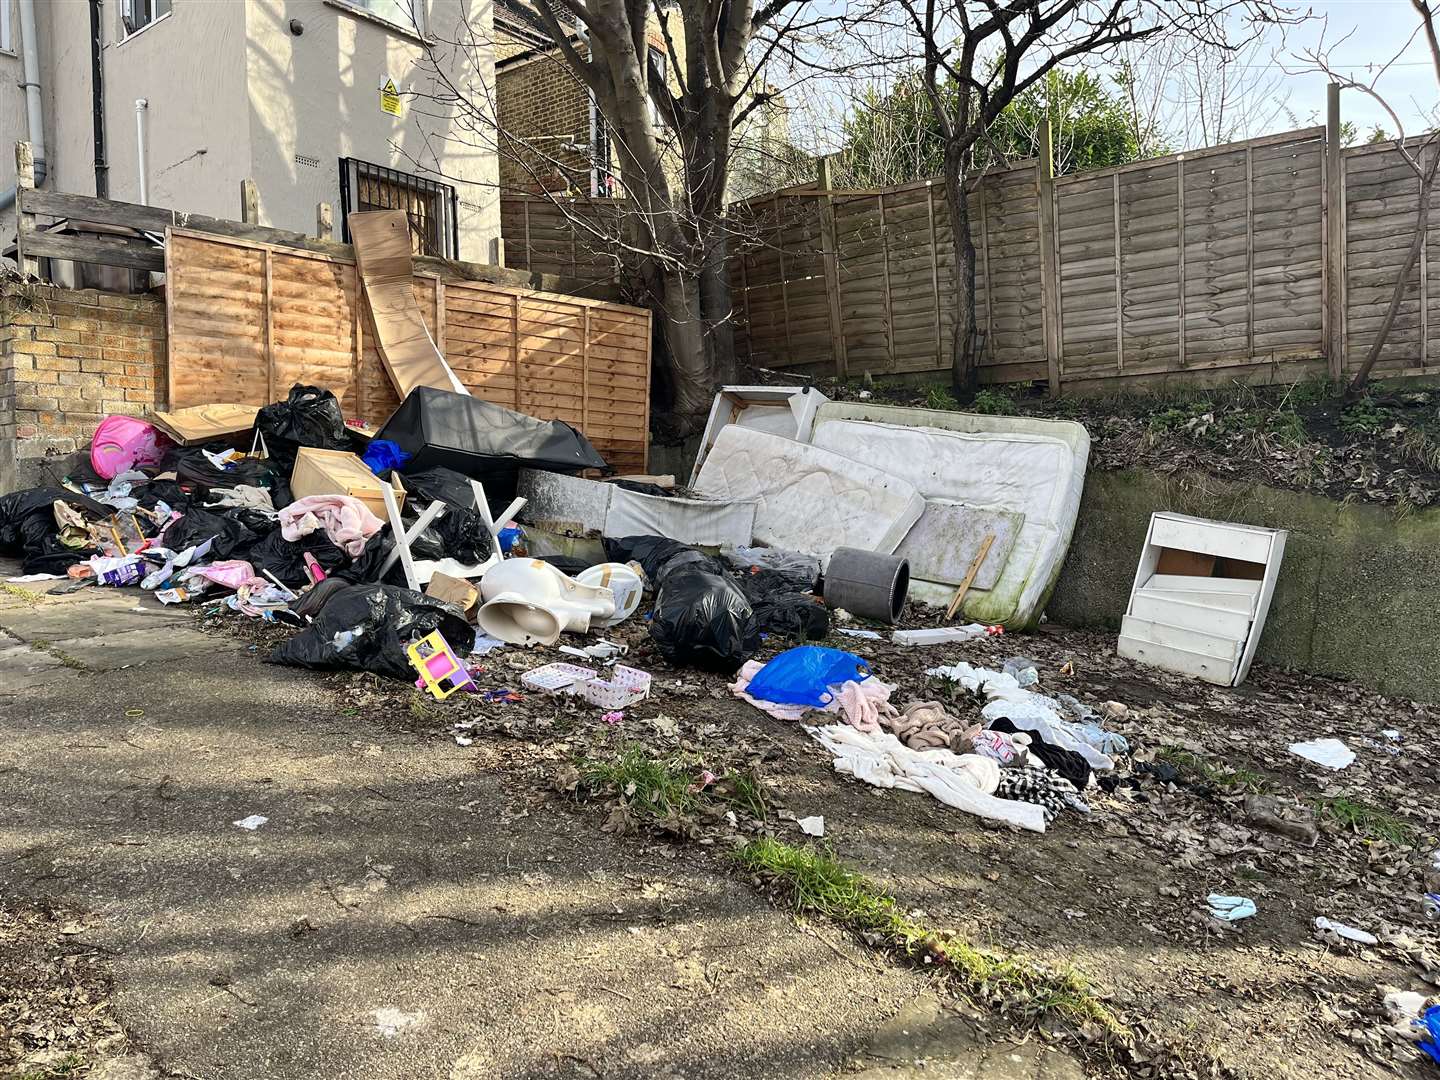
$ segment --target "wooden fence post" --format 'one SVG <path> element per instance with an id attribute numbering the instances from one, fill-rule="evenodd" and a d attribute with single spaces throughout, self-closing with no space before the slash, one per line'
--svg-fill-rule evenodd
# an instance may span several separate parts
<path id="1" fill-rule="evenodd" d="M 17 246 L 16 259 L 18 268 L 23 278 L 39 277 L 39 259 L 26 254 L 27 240 L 35 230 L 34 216 L 27 212 L 24 193 L 34 189 L 34 162 L 31 144 L 27 141 L 18 141 L 15 145 L 15 154 L 17 183 L 16 212 Z"/>
<path id="2" fill-rule="evenodd" d="M 331 205 L 327 202 L 319 202 L 316 207 L 316 239 L 330 242 L 333 238 L 333 214 Z"/>
<path id="3" fill-rule="evenodd" d="M 242 179 L 240 186 L 241 222 L 248 224 L 258 224 L 258 188 L 254 179 Z"/>
<path id="4" fill-rule="evenodd" d="M 838 266 L 838 244 L 833 205 L 833 176 L 831 159 L 827 156 L 819 158 L 818 186 L 825 195 L 817 202 L 829 312 L 832 352 L 836 379 L 848 378 L 848 360 L 845 341 Z"/>
<path id="5" fill-rule="evenodd" d="M 1037 162 L 1038 236 L 1040 259 L 1043 334 L 1046 354 L 1048 391 L 1051 396 L 1059 396 L 1061 389 L 1061 351 L 1059 313 L 1059 274 L 1057 260 L 1054 173 L 1052 134 L 1048 118 L 1041 120 L 1039 135 L 1039 154 Z"/>
<path id="6" fill-rule="evenodd" d="M 1326 329 L 1325 343 L 1329 377 L 1337 381 L 1342 377 L 1345 365 L 1346 331 L 1345 292 L 1344 285 L 1345 249 L 1343 164 L 1340 125 L 1340 85 L 1332 82 L 1327 86 L 1327 105 L 1324 182 L 1325 248 L 1323 301 Z"/>

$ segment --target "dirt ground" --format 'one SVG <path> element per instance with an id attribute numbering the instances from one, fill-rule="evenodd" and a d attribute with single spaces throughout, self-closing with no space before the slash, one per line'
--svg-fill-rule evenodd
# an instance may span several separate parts
<path id="1" fill-rule="evenodd" d="M 1386 1036 L 1381 998 L 1387 988 L 1435 994 L 1440 983 L 1440 923 L 1424 918 L 1420 871 L 1440 832 L 1435 707 L 1379 696 L 1351 685 L 1257 667 L 1245 686 L 1219 689 L 1119 660 L 1113 636 L 1052 629 L 947 647 L 908 648 L 832 635 L 896 687 L 898 705 L 946 693 L 925 668 L 964 660 L 997 668 L 1017 654 L 1036 659 L 1046 693 L 1069 693 L 1093 706 L 1116 700 L 1128 714 L 1108 723 L 1132 748 L 1112 790 L 1091 790 L 1089 817 L 1064 813 L 1043 836 L 980 822 L 922 795 L 876 790 L 835 774 L 827 756 L 797 725 L 769 718 L 726 690 L 726 679 L 669 667 L 653 651 L 639 619 L 611 634 L 657 679 L 650 699 L 603 723 L 599 709 L 527 693 L 519 703 L 484 703 L 472 695 L 435 704 L 412 690 L 362 674 L 297 672 L 257 662 L 285 631 L 234 616 L 165 627 L 215 649 L 252 707 L 238 727 L 180 697 L 147 733 L 150 714 L 102 737 L 125 753 L 124 731 L 155 755 L 133 754 L 121 803 L 163 816 L 211 796 L 176 778 L 194 777 L 185 759 L 204 748 L 203 767 L 226 775 L 229 800 L 216 820 L 242 816 L 284 789 L 316 845 L 341 821 L 373 836 L 342 864 L 316 853 L 242 870 L 253 854 L 234 829 L 222 833 L 214 873 L 197 883 L 218 888 L 238 865 L 247 879 L 280 889 L 267 932 L 285 947 L 250 957 L 222 941 L 207 968 L 209 997 L 245 1016 L 244 1001 L 315 987 L 352 1042 L 378 1008 L 396 1009 L 395 1023 L 426 1009 L 439 1016 L 468 977 L 463 951 L 446 958 L 438 988 L 426 966 L 392 941 L 464 935 L 467 921 L 513 922 L 519 946 L 559 918 L 565 931 L 522 958 L 480 949 L 471 964 L 499 955 L 503 980 L 528 987 L 519 1000 L 487 1002 L 483 1039 L 458 1038 L 450 1075 L 985 1076 L 992 1080 L 1026 1056 L 1022 1074 L 1066 1077 L 1081 1065 L 1089 1075 L 1427 1076 L 1436 1068 L 1400 1040 Z M 816 843 L 893 894 L 905 910 L 978 943 L 1075 968 L 1132 1028 L 1176 1053 L 1180 1061 L 1152 1067 L 1076 1051 L 1032 1057 L 1062 1032 L 1049 1022 L 1018 1044 L 1004 1020 L 959 1003 L 930 980 L 838 930 L 770 908 L 726 853 L 753 833 L 699 822 L 690 837 L 616 824 L 615 799 L 579 800 L 555 783 L 578 762 L 611 759 L 636 742 L 658 755 L 684 754 L 696 771 L 752 768 L 763 779 L 771 803 L 764 828 L 793 844 Z M 141 1045 L 175 1045 L 174 1027 L 197 1005 L 177 975 L 143 974 L 163 958 L 117 957 L 119 1012 Z M 372 917 L 371 905 L 399 903 L 369 929 L 375 950 L 395 951 L 390 998 L 362 985 L 355 1009 L 339 1005 L 344 982 L 328 985 L 302 957 L 339 948 L 335 924 Z M 33 754 L 56 754 L 45 790 L 6 802 L 77 819 L 70 769 L 98 780 L 71 709 L 64 735 L 7 751 L 11 772 L 35 768 Z M 120 877 L 76 872 L 63 893 L 115 920 L 114 910 L 159 905 L 164 895 L 136 902 L 132 865 Z M 614 919 L 660 937 L 666 970 L 658 997 L 614 949 Z M 1246 796 L 1263 793 L 1291 813 L 1314 813 L 1320 834 L 1312 846 L 1258 827 L 1246 819 Z M 563 658 L 552 650 L 508 649 L 485 658 L 477 680 L 486 688 L 517 688 L 528 667 Z M 1350 768 L 1334 773 L 1302 761 L 1286 749 L 1293 740 L 1339 736 L 1357 753 Z M 1254 899 L 1258 915 L 1222 928 L 1203 913 L 1209 892 Z M 1 859 L 11 887 L 34 895 L 36 879 L 14 874 L 14 860 L 55 841 L 10 838 Z M 1376 947 L 1323 939 L 1312 928 L 1321 915 L 1377 934 Z M 174 991 L 187 1003 L 174 1008 L 125 998 L 138 967 L 150 991 Z M 442 1075 L 432 1053 L 399 1060 L 375 1075 Z M 267 1075 L 198 1058 L 181 1062 L 195 1076 Z M 295 1047 L 276 1075 L 345 1046 Z M 179 913 L 197 948 L 214 905 Z M 794 818 L 823 814 L 824 841 L 806 840 Z M 402 823 L 395 802 L 423 792 L 423 813 Z M 284 1040 L 285 1018 L 267 1014 L 256 1035 Z M 297 764 L 283 766 L 254 756 L 284 746 Z M 454 890 L 454 859 L 479 897 Z M 514 1045 L 542 1041 L 518 1072 Z M 158 734 L 182 726 L 189 744 L 168 745 Z M 233 801 L 235 781 L 257 793 L 250 806 Z M 950 706 L 964 716 L 979 710 L 962 694 Z M 542 957 L 554 964 L 553 984 L 537 976 Z M 909 621 L 934 626 L 935 613 L 919 609 Z M 666 1014 L 667 999 L 684 996 L 683 1008 Z M 215 1038 L 241 1039 L 222 1022 Z"/>

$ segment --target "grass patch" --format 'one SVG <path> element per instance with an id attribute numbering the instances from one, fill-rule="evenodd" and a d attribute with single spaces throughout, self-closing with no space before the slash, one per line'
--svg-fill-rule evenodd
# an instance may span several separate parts
<path id="1" fill-rule="evenodd" d="M 62 1080 L 62 1078 L 79 1077 L 85 1069 L 85 1061 L 79 1054 L 69 1053 L 54 1063 L 26 1070 L 17 1074 L 17 1080 Z"/>
<path id="2" fill-rule="evenodd" d="M 0 581 L 0 593 L 13 597 L 31 605 L 38 605 L 42 599 L 42 594 L 12 583 Z"/>
<path id="3" fill-rule="evenodd" d="M 1265 778 L 1260 774 L 1247 768 L 1233 768 L 1216 766 L 1199 755 L 1177 747 L 1163 747 L 1157 755 L 1159 759 L 1175 767 L 1183 773 L 1221 787 L 1241 787 L 1249 791 L 1262 792 L 1267 788 Z"/>
<path id="4" fill-rule="evenodd" d="M 1414 842 L 1415 836 L 1413 829 L 1394 814 L 1360 800 L 1342 797 L 1323 800 L 1316 805 L 1319 812 L 1337 822 L 1341 827 L 1370 840 L 1383 840 L 1398 846 L 1407 846 Z"/>
<path id="5" fill-rule="evenodd" d="M 1013 415 L 1019 412 L 1013 397 L 1003 389 L 992 387 L 986 387 L 977 392 L 969 408 L 972 412 L 989 415 Z"/>
<path id="6" fill-rule="evenodd" d="M 678 752 L 654 758 L 643 743 L 629 742 L 611 759 L 583 759 L 576 764 L 576 794 L 584 798 L 615 794 L 625 814 L 662 831 L 683 832 L 685 823 L 701 816 L 719 815 L 731 809 L 762 822 L 768 819 L 771 808 L 762 783 L 753 772 L 729 771 L 719 777 L 705 770 L 699 757 Z"/>
<path id="7" fill-rule="evenodd" d="M 952 411 L 959 408 L 959 403 L 949 388 L 942 384 L 934 384 L 926 388 L 925 402 L 927 408 L 934 410 Z"/>
<path id="8" fill-rule="evenodd" d="M 788 893 L 796 911 L 823 915 L 877 945 L 913 961 L 933 965 L 952 976 L 964 992 L 1008 1012 L 1029 1017 L 1051 1014 L 1112 1039 L 1127 1041 L 1130 1034 L 1076 971 L 1055 972 L 1018 955 L 1002 955 L 978 948 L 951 935 L 939 933 L 903 913 L 896 901 L 861 875 L 849 870 L 826 852 L 793 846 L 766 836 L 751 842 L 733 855 L 741 868 Z"/>

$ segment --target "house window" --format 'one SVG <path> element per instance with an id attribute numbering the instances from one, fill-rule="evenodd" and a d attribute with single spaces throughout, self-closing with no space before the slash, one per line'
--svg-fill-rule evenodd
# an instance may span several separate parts
<path id="1" fill-rule="evenodd" d="M 653 71 L 657 72 L 662 83 L 668 83 L 667 76 L 667 57 L 665 52 L 658 47 L 652 45 L 647 48 L 647 60 L 649 68 Z M 664 121 L 664 116 L 652 97 L 650 103 L 650 110 L 652 126 L 659 127 Z"/>
<path id="2" fill-rule="evenodd" d="M 341 5 L 358 9 L 377 19 L 398 27 L 408 32 L 424 35 L 426 31 L 424 0 L 334 0 Z"/>
<path id="3" fill-rule="evenodd" d="M 121 0 L 120 8 L 122 27 L 125 35 L 131 35 L 170 13 L 172 6 L 172 0 Z"/>
<path id="4" fill-rule="evenodd" d="M 409 219 L 412 253 L 419 255 L 458 258 L 457 194 L 453 186 L 352 158 L 341 158 L 340 163 L 340 182 L 344 240 L 350 242 L 349 213 L 402 208 Z"/>
<path id="5" fill-rule="evenodd" d="M 0 51 L 13 52 L 14 48 L 11 35 L 11 0 L 0 0 Z"/>

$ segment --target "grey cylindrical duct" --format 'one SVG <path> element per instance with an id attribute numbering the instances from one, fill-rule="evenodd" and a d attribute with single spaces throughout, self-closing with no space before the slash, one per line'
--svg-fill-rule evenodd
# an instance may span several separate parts
<path id="1" fill-rule="evenodd" d="M 851 548 L 838 548 L 831 556 L 824 575 L 824 598 L 828 607 L 844 609 L 855 615 L 892 624 L 898 621 L 907 597 L 910 575 L 908 561 L 903 557 Z"/>

